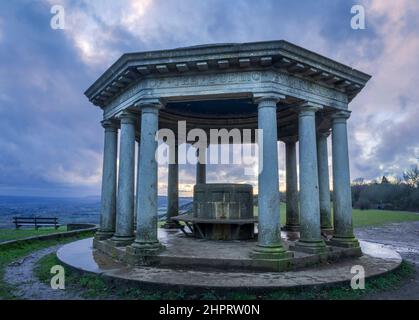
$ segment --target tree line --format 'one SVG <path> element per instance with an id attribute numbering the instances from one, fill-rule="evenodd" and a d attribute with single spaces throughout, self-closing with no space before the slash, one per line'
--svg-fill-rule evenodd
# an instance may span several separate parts
<path id="1" fill-rule="evenodd" d="M 375 181 L 367 182 L 362 178 L 355 179 L 351 185 L 352 193 L 352 203 L 354 208 L 361 209 L 383 209 L 388 210 L 419 211 L 419 169 L 417 165 L 403 172 L 402 176 L 394 179 L 390 179 L 384 175 L 380 181 Z"/>

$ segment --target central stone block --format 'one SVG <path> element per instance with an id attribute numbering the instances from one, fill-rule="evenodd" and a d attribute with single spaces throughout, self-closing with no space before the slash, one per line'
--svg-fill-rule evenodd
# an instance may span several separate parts
<path id="1" fill-rule="evenodd" d="M 194 208 L 193 215 L 196 225 L 196 235 L 204 238 L 214 240 L 239 240 L 250 239 L 254 237 L 254 223 L 255 221 L 253 213 L 253 190 L 251 185 L 245 184 L 197 184 L 194 188 Z"/>

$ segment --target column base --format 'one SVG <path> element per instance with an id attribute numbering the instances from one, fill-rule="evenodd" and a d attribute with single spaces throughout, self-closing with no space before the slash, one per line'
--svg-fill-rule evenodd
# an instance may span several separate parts
<path id="1" fill-rule="evenodd" d="M 127 247 L 127 254 L 138 256 L 152 256 L 157 254 L 162 251 L 164 247 L 159 241 L 149 242 L 144 242 L 136 240 L 131 244 L 131 245 Z"/>
<path id="2" fill-rule="evenodd" d="M 300 224 L 287 224 L 281 228 L 282 231 L 297 232 L 301 231 L 300 230 Z"/>
<path id="3" fill-rule="evenodd" d="M 359 242 L 355 236 L 344 236 L 334 235 L 330 241 L 329 240 L 330 245 L 335 246 L 347 248 L 355 248 L 360 247 L 360 246 Z"/>
<path id="4" fill-rule="evenodd" d="M 321 227 L 321 233 L 328 236 L 332 236 L 334 232 L 334 228 L 332 227 Z"/>
<path id="5" fill-rule="evenodd" d="M 135 237 L 133 236 L 122 236 L 114 235 L 113 237 L 109 239 L 109 244 L 110 244 L 116 247 L 127 246 L 131 244 L 135 239 Z"/>
<path id="6" fill-rule="evenodd" d="M 299 239 L 295 244 L 295 251 L 298 251 L 313 254 L 319 254 L 325 252 L 327 249 L 325 242 L 322 240 L 309 240 Z"/>
<path id="7" fill-rule="evenodd" d="M 94 238 L 98 240 L 105 240 L 110 238 L 114 235 L 114 231 L 102 231 L 100 230 L 96 232 Z"/>
<path id="8" fill-rule="evenodd" d="M 288 259 L 293 257 L 293 253 L 289 251 L 286 250 L 282 245 L 274 246 L 263 246 L 257 245 L 250 254 L 251 258 L 258 259 L 279 260 L 284 259 Z"/>

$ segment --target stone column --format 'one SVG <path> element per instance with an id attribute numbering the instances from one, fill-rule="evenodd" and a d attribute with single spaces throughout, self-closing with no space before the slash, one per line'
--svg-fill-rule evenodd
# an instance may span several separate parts
<path id="1" fill-rule="evenodd" d="M 350 181 L 348 148 L 347 131 L 347 120 L 350 116 L 350 112 L 341 110 L 332 115 L 332 147 L 333 169 L 333 188 L 334 222 L 334 235 L 331 241 L 333 245 L 348 247 L 359 247 L 359 244 L 353 233 L 352 216 L 352 205 Z"/>
<path id="2" fill-rule="evenodd" d="M 320 222 L 319 192 L 318 181 L 317 151 L 316 144 L 316 131 L 315 114 L 322 106 L 310 103 L 306 103 L 298 108 L 299 113 L 298 117 L 299 121 L 299 165 L 300 170 L 299 174 L 300 182 L 300 238 L 296 244 L 296 249 L 302 251 L 313 253 L 321 252 L 325 250 L 325 244 L 321 237 Z"/>
<path id="3" fill-rule="evenodd" d="M 135 138 L 136 116 L 132 113 L 124 110 L 119 116 L 121 123 L 120 152 L 119 163 L 118 186 L 117 208 L 116 225 L 116 231 L 111 240 L 117 246 L 126 246 L 134 240 L 134 183 L 135 161 Z"/>
<path id="4" fill-rule="evenodd" d="M 284 226 L 284 230 L 289 231 L 299 231 L 300 224 L 299 209 L 298 179 L 297 170 L 296 145 L 297 137 L 290 137 L 283 140 L 286 146 L 286 156 L 285 154 L 286 162 L 286 225 Z"/>
<path id="5" fill-rule="evenodd" d="M 101 122 L 105 130 L 104 141 L 103 168 L 102 175 L 101 205 L 100 218 L 100 225 L 99 230 L 96 234 L 95 239 L 102 240 L 110 238 L 115 233 L 116 205 L 116 191 L 117 181 L 116 177 L 117 173 L 117 150 L 118 130 L 118 126 L 115 121 L 105 120 Z"/>
<path id="6" fill-rule="evenodd" d="M 166 222 L 162 227 L 169 229 L 174 228 L 178 228 L 178 224 L 170 219 L 179 214 L 179 204 L 178 171 L 178 146 L 176 145 L 172 147 L 169 147 L 170 159 L 173 159 L 174 163 L 168 163 L 168 183 L 167 200 L 168 202 L 166 216 Z"/>
<path id="7" fill-rule="evenodd" d="M 196 152 L 197 153 L 198 161 L 196 165 L 196 184 L 205 184 L 206 182 L 206 161 L 205 163 L 206 155 L 206 149 L 201 149 L 204 150 L 204 151 L 202 155 L 199 154 L 199 149 L 200 151 L 199 147 Z"/>
<path id="8" fill-rule="evenodd" d="M 278 138 L 277 131 L 277 120 L 276 109 L 280 98 L 276 96 L 270 96 L 257 99 L 258 107 L 258 129 L 263 130 L 259 137 L 259 152 L 258 201 L 259 211 L 258 220 L 258 244 L 253 250 L 252 255 L 254 258 L 269 259 L 278 259 L 290 257 L 291 253 L 286 251 L 282 244 L 280 233 L 280 201 L 279 186 L 278 163 L 278 153 L 277 142 Z"/>
<path id="9" fill-rule="evenodd" d="M 318 168 L 319 190 L 320 217 L 321 230 L 324 232 L 329 232 L 333 231 L 331 211 L 330 200 L 330 188 L 329 175 L 328 156 L 327 139 L 330 134 L 329 130 L 328 132 L 321 131 L 323 132 L 317 132 L 317 150 Z"/>
<path id="10" fill-rule="evenodd" d="M 156 103 L 140 103 L 135 105 L 141 109 L 141 120 L 140 149 L 138 165 L 138 175 L 139 179 L 136 211 L 137 221 L 136 239 L 132 245 L 127 248 L 127 252 L 137 255 L 148 255 L 156 253 L 162 247 L 158 240 L 157 233 L 158 211 L 157 201 L 158 199 L 158 169 L 155 155 L 157 148 L 156 134 L 158 129 L 158 114 L 162 104 Z"/>

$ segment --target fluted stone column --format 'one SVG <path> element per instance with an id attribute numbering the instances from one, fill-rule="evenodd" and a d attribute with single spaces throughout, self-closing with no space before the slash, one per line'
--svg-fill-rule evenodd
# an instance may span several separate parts
<path id="1" fill-rule="evenodd" d="M 279 188 L 277 134 L 277 124 L 276 109 L 280 97 L 272 96 L 257 99 L 258 107 L 258 128 L 263 130 L 259 142 L 259 157 L 259 167 L 258 186 L 259 190 L 258 195 L 258 204 L 259 208 L 258 223 L 258 244 L 254 249 L 252 254 L 253 258 L 271 259 L 275 258 L 278 259 L 290 257 L 291 253 L 286 251 L 282 244 L 280 233 L 280 199 Z"/>
<path id="2" fill-rule="evenodd" d="M 322 131 L 317 133 L 317 150 L 318 168 L 319 190 L 320 217 L 321 230 L 325 232 L 330 232 L 333 230 L 332 221 L 330 199 L 330 188 L 329 175 L 328 156 L 327 139 L 330 134 L 330 131 Z"/>
<path id="3" fill-rule="evenodd" d="M 137 189 L 138 190 L 136 211 L 137 221 L 136 239 L 132 245 L 127 248 L 127 252 L 137 255 L 148 255 L 156 253 L 162 247 L 158 240 L 157 233 L 158 211 L 158 169 L 155 155 L 157 147 L 156 135 L 158 128 L 158 114 L 162 104 L 156 103 L 150 103 L 144 104 L 140 102 L 137 106 L 141 109 L 141 132 L 140 151 L 138 165 L 138 176 L 140 177 Z"/>
<path id="4" fill-rule="evenodd" d="M 173 159 L 174 163 L 168 163 L 168 188 L 167 193 L 168 197 L 167 200 L 168 202 L 166 216 L 166 221 L 163 227 L 169 229 L 174 228 L 178 228 L 179 225 L 175 222 L 170 219 L 179 214 L 179 202 L 178 173 L 178 146 L 169 147 L 170 158 Z"/>
<path id="5" fill-rule="evenodd" d="M 296 146 L 297 138 L 295 137 L 284 138 L 284 140 L 286 147 L 286 156 L 285 154 L 286 162 L 286 225 L 284 226 L 284 230 L 289 231 L 298 231 L 300 226 L 299 207 L 298 180 L 297 169 Z"/>
<path id="6" fill-rule="evenodd" d="M 321 237 L 320 222 L 319 192 L 318 181 L 317 151 L 316 144 L 316 132 L 315 113 L 322 107 L 311 103 L 307 103 L 299 107 L 299 162 L 300 170 L 299 174 L 300 182 L 300 238 L 296 244 L 296 249 L 307 252 L 314 253 L 322 252 L 325 248 L 325 244 Z"/>
<path id="7" fill-rule="evenodd" d="M 109 120 L 102 121 L 102 125 L 105 129 L 104 140 L 103 168 L 102 175 L 101 205 L 100 218 L 100 226 L 98 231 L 95 236 L 97 240 L 102 240 L 110 238 L 115 233 L 116 205 L 117 168 L 117 155 L 118 125 L 115 121 Z"/>
<path id="8" fill-rule="evenodd" d="M 347 129 L 347 120 L 350 115 L 350 111 L 339 111 L 332 115 L 332 148 L 333 170 L 333 188 L 334 222 L 334 235 L 331 241 L 333 245 L 348 247 L 359 247 L 358 241 L 355 237 L 353 232 L 352 217 L 352 205 L 350 181 L 348 148 Z"/>
<path id="9" fill-rule="evenodd" d="M 119 116 L 121 123 L 120 152 L 119 163 L 118 186 L 117 208 L 116 225 L 116 230 L 114 235 L 111 240 L 116 246 L 123 246 L 131 243 L 134 239 L 134 183 L 135 161 L 135 137 L 136 117 L 132 112 L 124 111 Z"/>
<path id="10" fill-rule="evenodd" d="M 201 149 L 202 150 L 204 151 L 202 155 L 200 155 L 199 150 L 198 148 L 196 154 L 197 152 L 198 161 L 196 165 L 196 184 L 205 184 L 206 182 L 206 165 L 205 161 L 206 155 L 206 149 Z"/>

